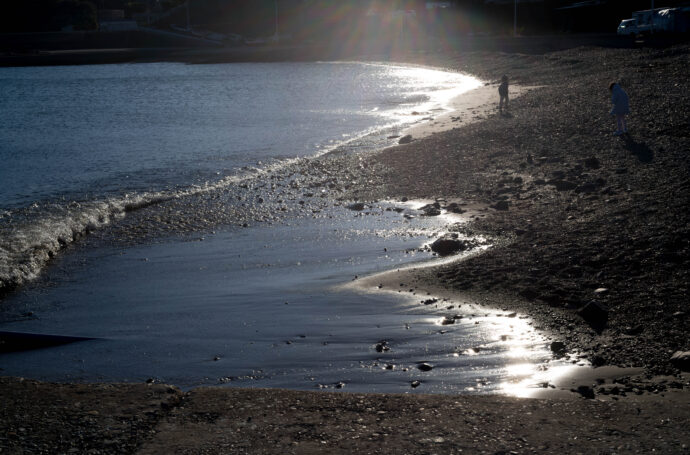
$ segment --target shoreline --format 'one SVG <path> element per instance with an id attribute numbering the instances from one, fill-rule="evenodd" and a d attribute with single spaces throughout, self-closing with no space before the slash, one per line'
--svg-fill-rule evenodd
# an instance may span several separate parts
<path id="1" fill-rule="evenodd" d="M 425 138 L 435 134 L 461 128 L 472 123 L 481 121 L 497 111 L 498 82 L 486 82 L 481 86 L 463 93 L 450 100 L 449 104 L 450 110 L 421 123 L 408 127 L 400 133 L 401 136 L 412 135 L 412 141 Z M 510 102 L 538 87 L 511 85 L 510 90 Z M 507 108 L 504 115 L 511 115 Z"/>
<path id="2" fill-rule="evenodd" d="M 637 452 L 685 453 L 690 445 L 688 377 L 670 362 L 671 353 L 690 349 L 686 332 L 688 267 L 687 212 L 689 193 L 687 155 L 690 127 L 683 112 L 690 103 L 685 75 L 689 46 L 664 50 L 615 51 L 596 48 L 576 49 L 537 57 L 526 55 L 423 56 L 426 64 L 455 62 L 456 69 L 488 79 L 507 72 L 516 84 L 544 87 L 514 101 L 511 119 L 496 116 L 365 157 L 356 172 L 375 183 L 350 189 L 340 197 L 349 200 L 455 197 L 495 207 L 489 215 L 461 228 L 465 233 L 483 233 L 503 240 L 500 245 L 484 254 L 436 269 L 417 270 L 413 276 L 418 288 L 470 296 L 495 307 L 520 311 L 535 318 L 537 326 L 562 340 L 568 349 L 581 350 L 597 367 L 585 382 L 591 390 L 569 395 L 577 399 L 526 399 L 497 396 L 408 396 L 249 389 L 198 389 L 186 394 L 160 385 L 54 385 L 16 379 L 2 379 L 3 421 L 9 447 L 55 447 L 57 435 L 82 435 L 62 438 L 60 447 L 93 447 L 107 454 L 126 447 L 130 453 L 190 452 L 283 453 L 382 453 L 389 449 L 412 452 L 532 452 L 536 453 Z M 612 78 L 623 78 L 635 104 L 628 138 L 612 137 L 605 86 Z M 614 385 L 606 377 L 615 365 L 645 368 L 640 379 Z M 596 326 L 580 312 L 593 299 L 607 307 L 605 326 Z M 337 165 L 350 166 L 358 160 L 342 158 Z M 39 423 L 31 415 L 49 415 Z M 660 379 L 645 383 L 647 373 Z M 115 427 L 111 415 L 119 416 Z"/>
<path id="3" fill-rule="evenodd" d="M 640 367 L 595 366 L 581 363 L 582 356 L 576 352 L 558 353 L 554 352 L 554 360 L 565 358 L 570 359 L 571 364 L 551 365 L 504 391 L 493 392 L 489 395 L 546 400 L 574 400 L 595 397 L 602 401 L 629 400 L 632 395 L 637 399 L 658 400 L 660 391 L 669 391 L 664 385 L 679 379 L 684 383 L 690 384 L 690 375 L 683 375 L 679 378 L 664 375 L 650 376 Z M 485 312 L 505 308 L 506 300 L 489 299 L 485 296 L 451 290 L 441 285 L 420 278 L 419 272 L 438 269 L 442 266 L 460 262 L 483 253 L 470 251 L 469 254 L 459 255 L 427 261 L 430 263 L 413 264 L 363 277 L 337 287 L 367 294 L 387 293 L 398 294 L 402 282 L 408 290 L 427 299 L 433 299 L 450 304 L 464 304 L 475 305 Z M 548 330 L 540 330 L 539 334 L 545 338 L 546 344 L 562 339 L 558 334 Z M 517 312 L 518 319 L 527 318 L 538 324 L 543 319 L 523 308 L 524 313 Z M 627 387 L 628 395 L 623 391 L 610 394 L 617 384 L 634 384 L 634 387 Z M 680 393 L 690 396 L 687 389 L 683 392 L 678 391 L 674 396 Z M 536 388 L 534 384 L 543 384 Z"/>
<path id="4" fill-rule="evenodd" d="M 658 132 L 657 106 L 647 108 L 637 115 L 633 136 L 619 140 L 611 136 L 605 97 L 585 92 L 591 84 L 603 85 L 610 70 L 593 63 L 583 77 L 584 63 L 604 55 L 623 67 L 628 59 L 622 51 L 577 49 L 543 58 L 509 55 L 489 59 L 486 55 L 465 56 L 461 69 L 482 76 L 505 73 L 513 65 L 524 68 L 512 77 L 518 84 L 543 86 L 528 97 L 515 99 L 512 118 L 493 116 L 457 131 L 441 133 L 420 143 L 392 148 L 373 157 L 367 164 L 387 177 L 377 191 L 366 192 L 365 197 L 457 198 L 479 202 L 494 207 L 489 216 L 461 229 L 467 233 L 486 233 L 502 239 L 504 245 L 485 254 L 435 272 L 421 271 L 423 281 L 459 291 L 492 296 L 493 300 L 543 317 L 545 326 L 557 333 L 564 324 L 576 329 L 565 342 L 583 348 L 596 364 L 646 365 L 653 372 L 663 372 L 670 367 L 652 350 L 628 350 L 624 344 L 671 342 L 677 346 L 672 351 L 688 349 L 680 325 L 686 313 L 679 298 L 686 289 L 687 262 L 665 253 L 659 253 L 642 239 L 655 234 L 664 242 L 683 232 L 681 201 L 668 197 L 667 186 L 650 186 L 649 173 L 681 191 L 686 164 L 682 164 L 683 125 L 672 137 Z M 617 281 L 636 288 L 650 280 L 661 284 L 658 299 L 669 296 L 668 309 L 657 310 L 667 315 L 665 325 L 635 311 L 609 311 L 607 329 L 598 334 L 577 312 L 593 298 L 607 306 L 626 305 L 625 300 L 644 306 L 645 291 L 613 293 Z M 627 249 L 616 237 L 620 233 L 608 230 L 612 213 L 618 213 L 615 223 L 624 228 L 623 235 L 636 245 L 630 262 L 615 249 Z M 570 83 L 571 97 L 554 104 L 562 79 L 570 73 L 583 82 Z M 667 226 L 651 221 L 652 230 L 636 221 L 640 212 L 647 221 L 651 213 L 678 220 Z M 632 84 L 638 98 L 649 96 L 644 83 L 631 79 L 634 72 L 625 70 L 628 86 Z M 655 273 L 656 266 L 639 268 L 643 250 L 647 261 L 669 271 L 667 276 Z M 667 57 L 679 65 L 688 46 L 682 47 Z M 654 337 L 644 327 L 651 324 L 671 337 Z M 624 271 L 629 266 L 634 274 L 645 276 L 641 281 L 629 280 Z M 600 339 L 616 348 L 603 350 Z M 669 200 L 668 208 L 662 212 L 657 206 Z M 635 322 L 636 316 L 644 316 L 644 325 Z M 645 189 L 635 191 L 631 180 Z M 445 168 L 436 168 L 435 162 L 444 163 Z M 601 265 L 608 265 L 603 276 Z"/>

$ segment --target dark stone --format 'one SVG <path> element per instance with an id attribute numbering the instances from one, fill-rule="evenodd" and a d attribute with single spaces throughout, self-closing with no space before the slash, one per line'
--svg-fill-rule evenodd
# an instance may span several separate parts
<path id="1" fill-rule="evenodd" d="M 564 355 L 566 352 L 566 348 L 565 343 L 559 341 L 555 341 L 550 344 L 550 348 L 552 352 L 558 355 Z"/>
<path id="2" fill-rule="evenodd" d="M 448 211 L 452 213 L 461 214 L 466 212 L 467 211 L 463 209 L 456 203 L 454 202 L 449 204 L 444 208 Z"/>
<path id="3" fill-rule="evenodd" d="M 375 346 L 376 351 L 379 352 L 385 352 L 390 351 L 391 348 L 388 346 L 387 341 L 379 341 Z"/>
<path id="4" fill-rule="evenodd" d="M 638 335 L 643 332 L 643 328 L 644 329 L 642 325 L 636 325 L 634 326 L 626 326 L 623 331 L 624 334 L 627 335 L 631 336 Z"/>
<path id="5" fill-rule="evenodd" d="M 683 371 L 690 371 L 690 351 L 677 351 L 671 356 L 670 360 L 673 365 Z"/>
<path id="6" fill-rule="evenodd" d="M 539 299 L 551 306 L 562 306 L 563 302 L 563 297 L 557 294 L 551 293 L 547 293 L 549 294 L 541 294 L 539 295 Z"/>
<path id="7" fill-rule="evenodd" d="M 398 142 L 400 144 L 407 144 L 412 142 L 413 140 L 412 136 L 408 134 L 400 138 Z"/>
<path id="8" fill-rule="evenodd" d="M 597 169 L 600 167 L 600 163 L 598 159 L 595 157 L 591 157 L 584 160 L 584 166 L 590 169 Z"/>
<path id="9" fill-rule="evenodd" d="M 419 210 L 422 211 L 424 216 L 437 216 L 441 214 L 440 208 L 440 204 L 437 202 L 432 204 L 428 204 L 420 208 Z"/>
<path id="10" fill-rule="evenodd" d="M 466 240 L 460 240 L 449 236 L 445 236 L 439 239 L 438 239 L 431 244 L 431 250 L 442 256 L 453 254 L 459 251 L 462 251 L 473 248 L 476 245 L 474 243 Z"/>
<path id="11" fill-rule="evenodd" d="M 502 200 L 490 206 L 492 208 L 499 211 L 504 211 L 508 210 L 510 206 L 510 202 L 508 201 Z"/>
<path id="12" fill-rule="evenodd" d="M 425 371 L 423 372 L 430 371 L 433 369 L 433 366 L 427 363 L 422 363 L 417 366 L 417 368 L 421 371 Z"/>
<path id="13" fill-rule="evenodd" d="M 594 183 L 585 183 L 581 185 L 580 185 L 575 188 L 575 192 L 578 193 L 582 193 L 586 194 L 593 193 L 598 189 Z"/>
<path id="14" fill-rule="evenodd" d="M 594 300 L 589 302 L 578 311 L 578 313 L 583 319 L 589 323 L 592 328 L 599 332 L 607 325 L 609 311 L 607 307 Z"/>
<path id="15" fill-rule="evenodd" d="M 590 360 L 591 363 L 593 367 L 600 367 L 605 365 L 606 364 L 606 360 L 602 356 L 598 355 L 593 355 Z"/>
<path id="16" fill-rule="evenodd" d="M 557 191 L 568 191 L 573 190 L 577 188 L 577 184 L 568 181 L 562 180 L 553 182 L 552 183 L 556 188 Z"/>
<path id="17" fill-rule="evenodd" d="M 365 204 L 360 202 L 356 202 L 347 206 L 347 208 L 351 210 L 358 211 L 364 210 L 365 206 Z"/>
<path id="18" fill-rule="evenodd" d="M 590 387 L 585 385 L 581 385 L 575 390 L 574 391 L 578 393 L 584 397 L 588 399 L 594 399 L 595 397 L 594 390 Z"/>
<path id="19" fill-rule="evenodd" d="M 416 380 L 411 382 L 411 387 L 414 388 L 415 388 L 421 385 L 421 382 L 418 380 Z"/>
<path id="20" fill-rule="evenodd" d="M 528 288 L 520 291 L 519 294 L 524 298 L 528 300 L 532 300 L 536 299 L 539 295 L 538 292 L 533 289 Z"/>

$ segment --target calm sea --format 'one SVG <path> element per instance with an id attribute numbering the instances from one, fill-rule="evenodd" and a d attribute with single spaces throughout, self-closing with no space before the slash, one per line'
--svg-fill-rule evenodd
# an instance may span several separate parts
<path id="1" fill-rule="evenodd" d="M 225 179 L 249 167 L 272 165 L 297 157 L 310 157 L 341 146 L 355 152 L 389 145 L 388 136 L 405 125 L 419 121 L 432 110 L 442 109 L 450 97 L 476 86 L 478 81 L 467 76 L 434 70 L 378 64 L 344 63 L 309 63 L 190 65 L 170 63 L 37 68 L 0 68 L 0 286 L 23 282 L 35 276 L 43 266 L 46 254 L 54 254 L 77 233 L 104 225 L 128 208 L 144 205 L 160 198 L 180 196 L 204 186 L 223 184 Z"/>

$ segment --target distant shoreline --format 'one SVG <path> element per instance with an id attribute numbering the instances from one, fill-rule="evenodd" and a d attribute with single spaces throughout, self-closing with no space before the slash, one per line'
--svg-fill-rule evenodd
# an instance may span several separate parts
<path id="1" fill-rule="evenodd" d="M 139 40 L 140 46 L 130 46 L 135 40 L 122 38 L 114 40 L 106 46 L 92 48 L 88 40 L 75 43 L 76 47 L 56 48 L 38 34 L 28 34 L 29 45 L 13 44 L 7 35 L 0 35 L 0 67 L 133 63 L 160 62 L 165 61 L 200 64 L 209 63 L 258 62 L 335 60 L 356 58 L 386 60 L 391 59 L 396 60 L 411 55 L 436 54 L 443 51 L 441 45 L 413 50 L 397 51 L 390 47 L 377 45 L 369 46 L 362 44 L 351 51 L 332 44 L 288 45 L 274 45 L 223 47 L 185 46 L 181 45 L 161 47 L 150 41 Z M 458 52 L 470 52 L 479 51 L 502 52 L 543 53 L 580 46 L 602 46 L 614 48 L 633 48 L 640 45 L 631 39 L 611 34 L 576 34 L 569 35 L 529 36 L 513 38 L 480 36 L 463 38 L 452 43 L 453 49 Z M 668 44 L 663 41 L 648 44 Z"/>

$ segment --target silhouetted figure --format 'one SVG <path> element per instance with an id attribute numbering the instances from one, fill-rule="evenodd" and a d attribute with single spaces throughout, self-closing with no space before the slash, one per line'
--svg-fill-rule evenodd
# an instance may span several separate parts
<path id="1" fill-rule="evenodd" d="M 619 136 L 628 132 L 625 118 L 625 114 L 629 114 L 629 99 L 627 94 L 617 82 L 612 82 L 609 86 L 612 96 L 611 100 L 613 107 L 610 114 L 615 116 L 617 125 L 617 128 L 613 135 Z"/>
<path id="2" fill-rule="evenodd" d="M 499 105 L 499 112 L 501 113 L 503 112 L 504 102 L 506 110 L 508 109 L 509 97 L 508 89 L 509 85 L 509 80 L 507 75 L 503 75 L 501 79 L 501 83 L 499 86 L 498 90 L 500 98 Z"/>

